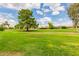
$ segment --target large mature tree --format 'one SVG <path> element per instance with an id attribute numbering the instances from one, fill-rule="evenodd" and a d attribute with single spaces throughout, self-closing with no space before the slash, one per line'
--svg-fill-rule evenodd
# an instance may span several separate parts
<path id="1" fill-rule="evenodd" d="M 74 29 L 75 28 L 77 28 L 79 24 L 79 3 L 74 3 L 73 5 L 72 3 L 68 9 L 68 12 L 69 16 L 73 22 Z"/>
<path id="2" fill-rule="evenodd" d="M 21 11 L 20 9 L 18 13 L 19 17 L 18 15 L 19 23 L 19 24 L 23 25 L 23 28 L 26 28 L 26 31 L 29 31 L 29 28 L 34 27 L 34 29 L 37 25 L 35 18 L 31 15 L 34 13 L 30 10 L 26 9 L 21 9 Z"/>

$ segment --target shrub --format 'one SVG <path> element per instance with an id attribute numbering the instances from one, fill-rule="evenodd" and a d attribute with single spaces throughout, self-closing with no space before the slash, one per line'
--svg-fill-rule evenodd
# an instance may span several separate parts
<path id="1" fill-rule="evenodd" d="M 13 27 L 9 27 L 9 29 L 15 29 Z"/>
<path id="2" fill-rule="evenodd" d="M 4 31 L 4 27 L 0 27 L 0 31 Z"/>
<path id="3" fill-rule="evenodd" d="M 67 27 L 65 26 L 60 27 L 63 29 L 67 29 Z"/>

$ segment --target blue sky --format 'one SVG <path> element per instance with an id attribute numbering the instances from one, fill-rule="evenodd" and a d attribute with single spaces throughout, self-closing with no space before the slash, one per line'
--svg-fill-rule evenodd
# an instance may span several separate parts
<path id="1" fill-rule="evenodd" d="M 18 14 L 17 15 L 18 11 L 18 10 L 23 9 L 31 9 L 33 11 L 33 15 L 36 19 L 37 21 L 40 25 L 41 26 L 48 26 L 48 24 L 46 23 L 50 22 L 54 24 L 56 26 L 72 26 L 72 22 L 69 17 L 67 13 L 67 10 L 70 4 L 64 3 L 57 3 L 59 4 L 55 3 L 39 3 L 41 4 L 37 3 L 36 4 L 28 3 L 30 4 L 23 3 L 25 4 L 21 3 L 18 4 L 14 3 L 15 4 L 9 3 L 1 3 L 0 6 L 0 23 L 6 21 L 6 20 L 12 25 L 10 26 L 15 26 L 13 25 L 17 24 L 18 20 L 17 18 Z"/>

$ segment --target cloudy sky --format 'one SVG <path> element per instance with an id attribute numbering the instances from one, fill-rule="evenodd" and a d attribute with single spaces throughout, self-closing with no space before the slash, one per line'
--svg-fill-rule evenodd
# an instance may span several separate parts
<path id="1" fill-rule="evenodd" d="M 68 16 L 67 12 L 67 8 L 68 8 L 70 4 L 64 3 L 27 3 L 29 4 L 23 3 L 18 3 L 20 4 L 14 3 L 0 3 L 0 23 L 4 23 L 2 22 L 7 21 L 12 25 L 10 26 L 13 26 L 18 23 L 18 17 L 17 19 L 18 14 L 18 10 L 23 9 L 31 9 L 33 11 L 33 15 L 36 19 L 36 20 L 40 25 L 41 26 L 48 26 L 48 24 L 46 23 L 51 22 L 56 26 L 61 26 L 59 25 L 64 26 L 72 26 L 72 22 Z"/>

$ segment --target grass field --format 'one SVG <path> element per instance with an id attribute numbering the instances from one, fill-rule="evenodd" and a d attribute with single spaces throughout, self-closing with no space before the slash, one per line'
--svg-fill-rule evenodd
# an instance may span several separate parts
<path id="1" fill-rule="evenodd" d="M 37 30 L 33 32 L 24 32 L 10 31 L 6 31 L 0 32 L 0 55 L 18 55 L 33 56 L 73 56 L 71 55 L 75 56 L 79 56 L 79 33 L 75 32 L 75 30 L 73 29 L 50 29 L 52 30 L 48 29 L 46 30 Z"/>

